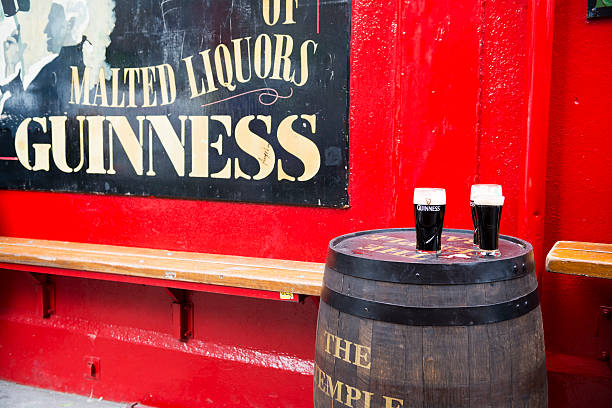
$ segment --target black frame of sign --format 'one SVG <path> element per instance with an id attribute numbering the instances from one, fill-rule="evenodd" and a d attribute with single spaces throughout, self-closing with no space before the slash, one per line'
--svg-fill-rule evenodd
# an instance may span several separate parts
<path id="1" fill-rule="evenodd" d="M 1 0 L 6 6 L 3 22 L 11 26 L 0 33 L 0 43 L 11 44 L 6 70 L 0 62 L 0 189 L 124 195 L 339 208 L 349 207 L 349 89 L 351 0 L 283 2 L 264 0 L 183 0 L 175 3 L 162 0 L 114 0 L 114 8 L 102 3 L 79 0 L 64 6 L 48 0 L 34 2 Z M 65 25 L 68 17 L 75 20 L 69 35 L 59 38 L 53 29 Z"/>
<path id="2" fill-rule="evenodd" d="M 587 11 L 587 19 L 592 19 L 604 17 L 612 17 L 612 6 L 597 6 L 597 0 L 588 0 Z"/>

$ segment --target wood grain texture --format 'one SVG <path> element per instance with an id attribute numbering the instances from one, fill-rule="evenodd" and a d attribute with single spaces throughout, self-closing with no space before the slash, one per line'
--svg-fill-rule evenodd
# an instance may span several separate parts
<path id="1" fill-rule="evenodd" d="M 318 388 L 315 380 L 315 408 L 351 407 L 360 408 L 420 408 L 547 407 L 547 384 L 541 312 L 539 305 L 527 313 L 504 321 L 466 326 L 419 326 L 393 323 L 354 316 L 330 306 L 323 300 L 320 304 L 315 358 L 316 364 L 323 367 L 332 375 L 324 383 L 335 385 L 338 395 L 332 393 L 328 387 Z M 325 286 L 350 298 L 367 300 L 373 302 L 422 308 L 490 306 L 524 296 L 537 288 L 537 280 L 533 268 L 528 274 L 518 278 L 499 282 L 458 285 L 419 285 L 383 282 L 341 274 L 326 267 L 324 279 Z M 345 361 L 341 355 L 325 352 L 324 331 L 328 331 L 353 344 L 360 344 L 371 349 L 371 369 L 365 369 Z M 356 387 L 363 398 L 354 401 L 347 398 L 350 389 L 346 386 Z M 367 402 L 363 397 L 367 392 L 372 397 Z"/>
<path id="2" fill-rule="evenodd" d="M 550 272 L 578 275 L 601 278 L 612 279 L 612 244 L 565 241 L 560 241 L 556 243 L 548 254 L 546 261 L 546 269 Z"/>
<path id="3" fill-rule="evenodd" d="M 323 264 L 307 262 L 211 254 L 118 246 L 4 237 L 0 237 L 0 262 L 77 270 L 190 282 L 311 295 L 319 296 L 323 277 Z"/>

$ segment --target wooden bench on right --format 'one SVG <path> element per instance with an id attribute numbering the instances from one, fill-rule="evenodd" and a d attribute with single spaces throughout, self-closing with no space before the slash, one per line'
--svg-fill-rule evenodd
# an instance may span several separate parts
<path id="1" fill-rule="evenodd" d="M 612 244 L 606 244 L 585 242 L 563 241 L 559 241 L 553 247 L 549 253 L 546 260 L 546 269 L 550 272 L 601 278 L 612 279 Z"/>
<path id="2" fill-rule="evenodd" d="M 548 253 L 546 260 L 546 268 L 548 272 L 602 279 L 612 279 L 612 244 L 568 241 L 558 241 Z M 612 362 L 610 357 L 612 353 L 612 305 L 600 305 L 597 326 L 597 334 L 599 346 L 598 359 L 608 363 L 608 367 L 612 370 Z M 570 366 L 579 367 L 579 374 L 587 367 L 591 367 L 590 373 L 594 376 L 612 378 L 608 369 L 603 371 L 596 365 L 585 364 L 580 358 L 560 354 L 553 359 L 553 353 L 547 353 L 548 367 L 549 371 L 564 371 Z"/>

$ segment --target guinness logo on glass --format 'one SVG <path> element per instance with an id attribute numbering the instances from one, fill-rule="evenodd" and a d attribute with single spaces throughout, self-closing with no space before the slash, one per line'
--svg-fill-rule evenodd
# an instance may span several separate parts
<path id="1" fill-rule="evenodd" d="M 434 205 L 417 205 L 417 210 L 422 211 L 440 211 L 440 206 Z"/>

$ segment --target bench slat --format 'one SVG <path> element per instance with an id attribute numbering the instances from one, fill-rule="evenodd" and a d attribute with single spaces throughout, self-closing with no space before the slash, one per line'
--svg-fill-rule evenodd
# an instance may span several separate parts
<path id="1" fill-rule="evenodd" d="M 0 237 L 0 262 L 98 272 L 200 283 L 270 291 L 287 292 L 319 296 L 322 283 L 324 265 L 319 263 L 223 255 L 118 246 L 4 237 Z"/>
<path id="2" fill-rule="evenodd" d="M 551 272 L 612 279 L 612 244 L 592 243 L 568 241 L 559 241 L 553 247 L 547 256 L 546 265 L 547 270 Z"/>

